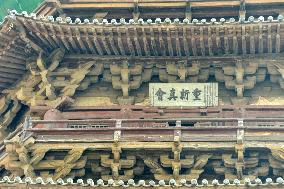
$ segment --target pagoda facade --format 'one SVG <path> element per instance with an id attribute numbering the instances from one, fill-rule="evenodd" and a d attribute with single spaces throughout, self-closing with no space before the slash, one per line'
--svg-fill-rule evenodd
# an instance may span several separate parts
<path id="1" fill-rule="evenodd" d="M 10 11 L 0 28 L 0 94 L 1 156 L 0 161 L 2 181 L 12 187 L 15 183 L 42 184 L 47 183 L 70 184 L 79 179 L 78 184 L 94 185 L 93 180 L 98 180 L 96 187 L 106 186 L 144 186 L 214 187 L 218 185 L 229 188 L 252 186 L 280 188 L 284 181 L 284 142 L 282 132 L 284 133 L 284 53 L 284 18 L 282 14 L 284 10 L 284 2 L 277 0 L 269 0 L 213 1 L 209 0 L 187 1 L 152 1 L 146 0 L 122 1 L 100 0 L 59 0 L 55 1 L 44 1 L 33 13 Z M 170 89 L 168 100 L 183 100 L 179 105 L 177 101 L 169 105 L 162 102 L 158 105 L 153 104 L 154 95 L 161 101 L 168 85 Z M 201 88 L 196 87 L 185 90 L 178 97 L 175 86 L 204 86 L 211 94 L 206 96 Z M 193 101 L 207 98 L 205 105 L 194 105 Z M 158 91 L 151 94 L 151 84 L 162 86 Z M 194 98 L 186 107 L 183 101 Z"/>

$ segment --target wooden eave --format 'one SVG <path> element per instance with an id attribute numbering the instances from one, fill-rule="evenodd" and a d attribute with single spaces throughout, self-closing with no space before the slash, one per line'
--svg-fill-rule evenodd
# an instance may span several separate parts
<path id="1" fill-rule="evenodd" d="M 133 20 L 126 21 L 122 18 L 119 23 L 113 20 L 110 22 L 105 19 L 101 22 L 96 20 L 92 21 L 86 20 L 82 21 L 79 19 L 73 20 L 68 17 L 64 19 L 60 17 L 55 18 L 51 16 L 45 17 L 12 12 L 3 24 L 1 29 L 0 42 L 0 91 L 13 85 L 18 79 L 22 77 L 26 70 L 26 60 L 30 55 L 28 51 L 38 52 L 42 51 L 48 53 L 58 48 L 64 49 L 69 54 L 87 54 L 102 58 L 113 57 L 156 57 L 165 58 L 190 57 L 193 59 L 208 57 L 249 56 L 278 54 L 282 52 L 284 47 L 283 39 L 284 32 L 282 18 L 280 15 L 276 21 L 271 17 L 266 22 L 262 19 L 257 20 L 251 17 L 246 21 L 239 22 L 233 19 L 217 21 L 215 20 L 208 21 L 204 20 L 199 21 L 195 19 L 191 22 L 186 19 L 182 21 L 166 19 L 146 20 L 141 19 L 136 22 Z"/>
<path id="2" fill-rule="evenodd" d="M 12 86 L 22 77 L 25 72 L 26 68 L 26 61 L 25 61 L 28 56 L 25 50 L 26 43 L 19 38 L 19 35 L 13 23 L 7 19 L 3 22 L 3 23 L 0 28 L 0 91 L 1 91 Z"/>
<path id="3" fill-rule="evenodd" d="M 207 22 L 203 20 L 193 20 L 193 22 L 166 19 L 162 21 L 158 19 L 154 20 L 140 20 L 137 22 L 132 21 L 126 22 L 123 20 L 117 23 L 116 21 L 109 23 L 106 19 L 101 22 L 96 21 L 92 22 L 88 20 L 82 21 L 78 19 L 72 21 L 71 18 L 61 19 L 63 18 L 43 17 L 37 18 L 28 16 L 18 15 L 14 21 L 17 26 L 25 28 L 28 38 L 41 49 L 51 51 L 57 48 L 63 48 L 70 54 L 92 54 L 100 56 L 164 56 L 174 57 L 189 56 L 197 57 L 201 56 L 228 55 L 251 55 L 268 53 L 269 54 L 282 52 L 284 47 L 283 42 L 284 28 L 282 20 L 277 20 L 263 21 L 253 20 L 242 22 L 237 22 L 233 20 L 227 21 L 215 21 Z"/>

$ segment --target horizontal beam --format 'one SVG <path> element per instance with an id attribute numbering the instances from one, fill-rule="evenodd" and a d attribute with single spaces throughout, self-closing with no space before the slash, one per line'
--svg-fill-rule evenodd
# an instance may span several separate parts
<path id="1" fill-rule="evenodd" d="M 98 1 L 85 1 L 81 2 L 77 1 L 73 1 L 72 3 L 62 3 L 60 7 L 60 8 L 64 9 L 89 8 L 133 8 L 134 6 L 133 0 L 132 2 L 119 1 L 121 2 L 115 1 L 109 1 L 109 2 L 97 0 Z M 149 1 L 147 2 L 143 1 L 139 1 L 138 6 L 141 8 L 175 8 L 184 7 L 188 4 L 187 3 L 186 1 Z M 208 1 L 204 1 L 198 0 L 200 1 L 190 1 L 191 6 L 194 7 L 224 7 L 239 6 L 241 2 L 237 1 L 229 1 L 225 0 L 219 1 L 214 1 L 210 0 Z M 259 4 L 266 5 L 279 4 L 284 2 L 281 0 L 259 0 L 261 1 L 253 0 L 246 0 L 246 4 L 249 5 L 255 5 Z"/>
<path id="2" fill-rule="evenodd" d="M 266 122 L 277 121 L 284 122 L 284 117 L 282 118 L 276 118 L 270 117 L 264 118 L 266 117 L 258 118 L 207 118 L 199 117 L 197 118 L 190 118 L 162 119 L 103 119 L 83 120 L 33 120 L 32 123 L 34 124 L 43 123 L 41 124 L 48 123 L 86 123 L 105 122 L 116 122 L 118 121 L 127 123 L 132 122 L 170 122 L 175 121 L 194 122 L 219 122 L 221 121 L 232 122 L 236 121 L 241 120 L 245 122 L 253 122 L 257 121 Z"/>
<path id="3" fill-rule="evenodd" d="M 194 57 L 182 56 L 143 56 L 139 57 L 125 56 L 111 56 L 113 55 L 107 56 L 101 56 L 90 54 L 69 54 L 65 55 L 64 59 L 67 60 L 110 60 L 117 61 L 121 60 L 146 61 L 155 60 L 160 61 L 177 60 L 202 60 L 209 61 L 207 60 L 214 61 L 221 61 L 225 60 L 229 61 L 244 60 L 260 59 L 258 60 L 284 60 L 284 53 L 276 53 L 278 54 L 272 53 L 264 53 L 266 54 L 246 55 L 236 55 L 216 56 L 198 56 Z"/>

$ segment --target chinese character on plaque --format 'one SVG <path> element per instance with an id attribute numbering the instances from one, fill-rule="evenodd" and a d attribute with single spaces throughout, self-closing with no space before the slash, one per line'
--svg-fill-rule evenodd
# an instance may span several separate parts
<path id="1" fill-rule="evenodd" d="M 218 83 L 149 83 L 149 95 L 150 101 L 152 106 L 181 106 L 179 107 L 188 106 L 199 107 L 218 106 Z"/>

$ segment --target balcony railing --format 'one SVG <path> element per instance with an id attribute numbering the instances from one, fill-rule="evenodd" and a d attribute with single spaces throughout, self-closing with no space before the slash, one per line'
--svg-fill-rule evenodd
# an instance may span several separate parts
<path id="1" fill-rule="evenodd" d="M 137 128 L 135 129 L 143 128 L 147 129 L 156 128 L 160 128 L 162 129 L 178 127 L 181 128 L 196 128 L 205 127 L 203 128 L 212 127 L 223 127 L 221 128 L 230 127 L 239 128 L 248 127 L 252 128 L 255 127 L 284 127 L 284 118 L 228 118 L 209 118 L 200 117 L 196 118 L 190 118 L 152 119 L 105 119 L 71 120 L 33 120 L 29 119 L 27 124 L 32 126 L 28 128 L 47 128 L 51 129 L 62 128 L 69 128 L 78 129 L 91 128 L 95 129 L 108 128 Z"/>

